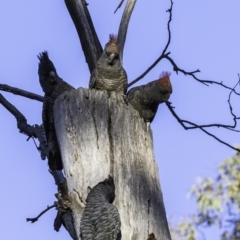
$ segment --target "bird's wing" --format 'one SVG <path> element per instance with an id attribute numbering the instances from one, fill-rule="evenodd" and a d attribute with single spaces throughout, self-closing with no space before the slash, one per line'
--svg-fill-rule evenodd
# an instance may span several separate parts
<path id="1" fill-rule="evenodd" d="M 95 231 L 95 229 L 93 223 L 93 219 L 96 214 L 95 215 L 95 211 L 93 211 L 91 207 L 86 206 L 84 210 L 83 214 L 81 218 L 80 229 L 80 235 L 82 240 L 92 240 L 92 236 L 94 235 Z"/>
<path id="2" fill-rule="evenodd" d="M 42 120 L 45 133 L 46 137 L 46 139 L 48 139 L 49 127 L 49 116 L 48 111 L 49 113 L 49 108 L 48 101 L 46 97 L 44 97 L 43 105 L 42 110 Z"/>
<path id="3" fill-rule="evenodd" d="M 102 208 L 100 217 L 99 218 L 96 224 L 96 231 L 93 237 L 93 240 L 103 240 L 107 239 L 112 240 L 116 240 L 119 232 L 120 232 L 121 225 L 120 216 L 118 210 L 114 205 L 108 203 L 107 202 L 103 208 Z"/>
<path id="4" fill-rule="evenodd" d="M 57 211 L 57 213 L 56 217 L 54 221 L 54 230 L 58 232 L 60 229 L 62 225 L 62 219 L 61 212 L 59 211 Z"/>
<path id="5" fill-rule="evenodd" d="M 61 81 L 60 85 L 61 85 L 60 89 L 61 87 L 60 92 L 68 91 L 71 91 L 72 89 L 76 89 L 75 88 L 63 80 L 64 79 L 59 78 L 59 81 Z"/>
<path id="6" fill-rule="evenodd" d="M 77 235 L 75 229 L 74 222 L 72 214 L 72 212 L 69 208 L 65 213 L 62 214 L 62 223 L 72 238 L 73 240 L 77 240 Z"/>

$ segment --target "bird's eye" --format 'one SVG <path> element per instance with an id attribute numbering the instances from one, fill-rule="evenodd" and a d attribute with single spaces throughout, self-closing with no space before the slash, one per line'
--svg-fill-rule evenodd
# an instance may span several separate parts
<path id="1" fill-rule="evenodd" d="M 55 78 L 55 74 L 52 70 L 49 74 L 49 75 L 51 78 Z"/>

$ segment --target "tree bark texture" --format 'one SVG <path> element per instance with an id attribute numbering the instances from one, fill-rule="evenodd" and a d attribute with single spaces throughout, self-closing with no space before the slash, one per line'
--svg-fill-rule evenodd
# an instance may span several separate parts
<path id="1" fill-rule="evenodd" d="M 77 234 L 79 237 L 80 227 L 80 221 L 90 187 L 94 187 L 98 183 L 104 180 L 110 174 L 114 179 L 116 190 L 116 198 L 113 204 L 118 208 L 121 219 L 122 240 L 147 240 L 150 233 L 154 233 L 157 240 L 171 240 L 169 232 L 159 180 L 158 168 L 154 156 L 151 130 L 140 117 L 137 111 L 130 105 L 126 105 L 122 96 L 112 92 L 110 97 L 106 91 L 102 91 L 79 88 L 79 89 L 64 93 L 55 101 L 54 110 L 55 123 L 58 141 L 60 146 L 70 197 L 72 201 L 72 207 Z"/>
<path id="2" fill-rule="evenodd" d="M 120 51 L 119 52 L 121 63 L 123 63 L 123 55 L 124 47 L 126 39 L 128 27 L 130 21 L 131 15 L 134 9 L 135 5 L 135 4 L 137 0 L 128 0 L 125 7 L 120 24 L 118 32 L 118 42 Z"/>
<path id="3" fill-rule="evenodd" d="M 99 40 L 94 27 L 90 14 L 86 5 L 83 0 L 65 0 L 65 3 L 75 26 L 81 43 L 82 49 L 84 53 L 89 69 L 91 73 L 95 67 L 97 62 L 103 51 L 102 47 Z"/>

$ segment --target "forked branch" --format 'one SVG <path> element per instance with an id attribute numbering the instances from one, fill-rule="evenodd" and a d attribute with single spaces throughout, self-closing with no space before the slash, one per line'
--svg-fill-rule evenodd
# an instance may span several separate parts
<path id="1" fill-rule="evenodd" d="M 213 127 L 221 128 L 225 128 L 225 129 L 237 132 L 240 132 L 239 130 L 235 130 L 235 129 L 237 125 L 237 121 L 238 119 L 239 121 L 240 117 L 238 117 L 233 113 L 233 109 L 231 103 L 231 97 L 232 93 L 235 89 L 237 85 L 238 85 L 240 81 L 240 77 L 239 76 L 239 80 L 232 90 L 230 91 L 228 99 L 229 108 L 230 112 L 233 117 L 233 124 L 231 125 L 218 124 L 218 123 L 215 124 L 201 125 L 191 122 L 190 121 L 181 119 L 174 110 L 174 108 L 171 104 L 171 103 L 167 101 L 166 104 L 168 108 L 172 114 L 177 120 L 180 124 L 185 130 L 198 129 L 199 129 L 204 132 L 208 135 L 212 137 L 221 143 L 239 152 L 240 152 L 240 150 L 239 149 L 234 147 L 222 140 L 217 137 L 213 134 L 206 130 L 206 128 Z"/>
<path id="2" fill-rule="evenodd" d="M 81 44 L 90 72 L 91 73 L 95 67 L 96 64 L 103 51 L 92 21 L 90 14 L 86 5 L 86 4 L 85 0 L 65 0 L 65 3 L 76 28 Z"/>
<path id="3" fill-rule="evenodd" d="M 170 13 L 169 14 L 169 19 L 167 24 L 168 34 L 168 39 L 166 45 L 163 50 L 160 56 L 154 61 L 152 65 L 145 70 L 141 75 L 134 80 L 128 84 L 128 87 L 132 86 L 134 84 L 140 80 L 148 74 L 162 59 L 171 54 L 169 53 L 171 52 L 166 53 L 171 41 L 171 35 L 170 24 L 172 20 L 172 14 L 173 4 L 172 0 L 171 1 L 171 5 L 170 7 L 166 12 Z"/>
<path id="4" fill-rule="evenodd" d="M 27 120 L 21 112 L 14 106 L 4 98 L 2 94 L 0 94 L 0 103 L 16 118 L 17 122 L 17 126 L 20 132 L 26 135 L 30 138 L 38 138 L 40 144 L 39 147 L 36 146 L 38 150 L 39 150 L 41 154 L 41 157 L 44 161 L 48 155 L 48 147 L 46 139 L 44 130 L 42 126 L 43 125 L 36 125 L 32 126 L 27 123 Z"/>
<path id="5" fill-rule="evenodd" d="M 87 8 L 85 0 L 65 0 L 65 3 L 76 28 L 81 44 L 90 72 L 92 72 L 95 67 L 97 62 L 103 51 L 94 27 L 91 17 Z M 122 62 L 123 56 L 123 51 L 125 43 L 128 27 L 131 15 L 137 0 L 128 0 L 121 20 L 118 32 L 118 42 L 120 50 L 119 53 Z M 121 1 L 117 9 L 122 5 L 123 1 Z"/>
<path id="6" fill-rule="evenodd" d="M 38 126 L 39 125 L 30 126 L 27 122 L 27 120 L 21 112 L 9 102 L 4 98 L 2 94 L 0 94 L 0 102 L 8 111 L 14 115 L 17 121 L 17 125 L 20 132 L 26 134 L 28 137 L 27 141 L 31 138 L 32 138 L 37 148 L 41 153 L 41 157 L 43 160 L 49 157 L 49 150 L 45 134 L 45 132 L 42 125 Z M 69 195 L 67 190 L 65 178 L 62 171 L 58 170 L 54 170 L 56 171 L 49 171 L 54 178 L 55 179 L 55 183 L 58 185 L 58 189 L 61 193 L 61 199 L 65 200 L 69 198 L 65 197 Z M 26 220 L 31 222 L 32 223 L 36 222 L 41 216 L 49 210 L 54 207 L 58 207 L 60 201 L 59 199 L 58 203 L 54 203 L 53 205 L 49 207 L 49 206 L 36 217 L 34 218 L 27 218 Z M 65 212 L 65 218 L 67 219 L 72 218 L 71 214 L 72 214 L 70 210 Z M 59 210 L 56 218 L 54 222 L 58 222 L 62 219 L 57 217 L 62 215 L 59 214 Z M 39 148 L 36 144 L 34 138 L 38 138 L 38 139 L 40 143 Z M 71 230 L 66 228 L 70 235 L 72 234 Z M 58 224 L 58 230 L 62 226 Z"/>
<path id="7" fill-rule="evenodd" d="M 209 86 L 209 84 L 215 84 L 230 90 L 236 94 L 236 95 L 240 95 L 235 89 L 236 88 L 232 88 L 224 84 L 223 84 L 222 80 L 221 82 L 216 81 L 199 79 L 195 74 L 200 72 L 200 70 L 199 69 L 192 71 L 186 71 L 183 69 L 179 68 L 172 58 L 171 59 L 170 54 L 172 53 L 168 52 L 168 48 L 171 42 L 171 31 L 170 24 L 172 20 L 172 16 L 173 2 L 174 1 L 170 0 L 171 4 L 170 8 L 165 12 L 168 12 L 169 14 L 169 19 L 167 24 L 168 36 L 167 42 L 162 52 L 158 58 L 138 77 L 129 83 L 128 86 L 129 87 L 131 86 L 146 76 L 160 61 L 164 59 L 168 60 L 171 64 L 173 68 L 174 71 L 178 74 L 179 71 L 185 75 L 188 75 L 192 77 L 197 81 L 207 86 Z"/>
<path id="8" fill-rule="evenodd" d="M 53 208 L 56 207 L 56 204 L 54 204 L 50 206 L 46 206 L 48 207 L 40 213 L 37 217 L 31 218 L 26 218 L 27 223 L 29 221 L 32 223 L 36 222 L 36 220 L 37 222 L 39 218 L 48 211 Z"/>
<path id="9" fill-rule="evenodd" d="M 20 111 L 4 98 L 2 94 L 0 94 L 0 103 L 15 117 L 17 121 L 17 125 L 20 131 L 21 132 L 29 136 L 30 137 L 37 137 L 34 134 L 34 132 L 32 126 L 28 125 L 27 122 L 26 118 L 24 116 Z"/>
<path id="10" fill-rule="evenodd" d="M 209 84 L 214 84 L 219 85 L 227 89 L 231 90 L 232 93 L 233 91 L 236 95 L 240 95 L 235 89 L 236 88 L 232 88 L 224 84 L 222 83 L 224 82 L 219 82 L 210 80 L 206 80 L 200 79 L 195 76 L 195 73 L 201 72 L 200 71 L 199 69 L 192 71 L 186 71 L 183 69 L 179 68 L 172 58 L 167 55 L 166 55 L 162 57 L 166 59 L 172 64 L 173 68 L 173 70 L 178 74 L 179 71 L 185 75 L 187 75 L 192 76 L 195 80 L 207 86 L 209 86 Z"/>

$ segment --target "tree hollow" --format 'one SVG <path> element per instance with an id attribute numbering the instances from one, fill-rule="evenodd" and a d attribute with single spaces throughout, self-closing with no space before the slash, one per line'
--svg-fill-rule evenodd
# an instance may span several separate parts
<path id="1" fill-rule="evenodd" d="M 137 111 L 130 105 L 126 105 L 122 96 L 112 92 L 110 97 L 107 92 L 90 89 L 79 88 L 70 92 L 65 92 L 55 101 L 54 110 L 55 126 L 58 140 L 61 151 L 69 192 L 72 202 L 72 207 L 76 230 L 79 237 L 80 229 L 80 221 L 90 187 L 91 188 L 104 179 L 110 174 L 114 179 L 116 190 L 116 198 L 113 204 L 118 208 L 121 219 L 122 240 L 147 240 L 149 235 L 153 232 L 157 240 L 171 240 L 169 232 L 160 184 L 157 164 L 154 157 L 152 137 L 152 133 L 150 128 L 140 117 Z"/>

